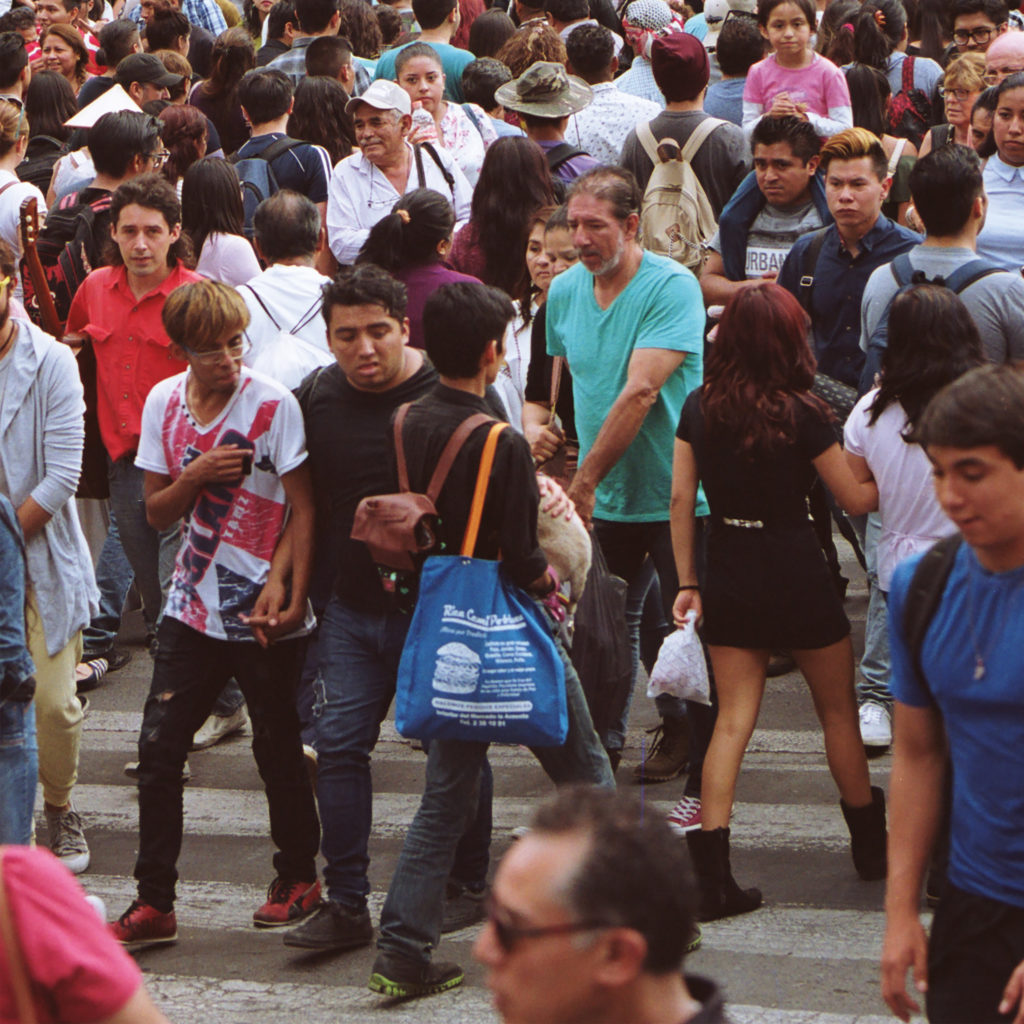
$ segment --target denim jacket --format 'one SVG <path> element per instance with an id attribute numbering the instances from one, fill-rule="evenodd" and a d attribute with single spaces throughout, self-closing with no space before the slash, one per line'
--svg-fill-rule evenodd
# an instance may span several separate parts
<path id="1" fill-rule="evenodd" d="M 747 240 L 753 221 L 766 204 L 764 196 L 757 185 L 755 172 L 751 171 L 741 183 L 732 197 L 723 209 L 719 221 L 719 239 L 724 267 L 724 276 L 730 281 L 740 281 L 746 278 L 746 258 Z M 811 180 L 810 186 L 811 196 L 824 225 L 832 224 L 833 219 L 826 202 L 823 180 L 821 174 L 816 174 Z"/>
<path id="2" fill-rule="evenodd" d="M 4 400 L 0 417 L 0 458 L 8 496 L 15 509 L 31 496 L 51 517 L 42 530 L 26 543 L 28 574 L 41 616 L 48 654 L 54 656 L 89 622 L 99 603 L 92 562 L 73 501 L 80 474 L 84 436 L 84 399 L 76 362 L 71 350 L 24 319 L 16 319 L 18 331 L 13 348 L 6 358 L 12 361 L 6 375 Z"/>
<path id="3" fill-rule="evenodd" d="M 8 700 L 25 701 L 32 699 L 34 691 L 34 665 L 26 647 L 25 624 L 25 550 L 21 531 L 12 504 L 0 494 L 0 703 Z"/>

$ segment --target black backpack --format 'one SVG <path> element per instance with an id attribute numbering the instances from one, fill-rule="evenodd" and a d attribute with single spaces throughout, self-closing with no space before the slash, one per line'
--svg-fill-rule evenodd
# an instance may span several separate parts
<path id="1" fill-rule="evenodd" d="M 51 181 L 54 163 L 69 151 L 69 147 L 59 139 L 45 135 L 37 135 L 30 140 L 24 159 L 14 168 L 19 180 L 36 185 L 45 194 Z"/>
<path id="2" fill-rule="evenodd" d="M 588 155 L 585 151 L 574 146 L 564 141 L 544 153 L 551 178 L 554 195 L 557 202 L 564 203 L 567 197 L 568 187 L 566 183 L 556 176 L 558 169 L 569 160 L 577 156 L 584 156 Z"/>
<path id="3" fill-rule="evenodd" d="M 301 141 L 284 136 L 274 141 L 260 153 L 253 156 L 241 156 L 237 153 L 228 158 L 233 163 L 242 187 L 244 215 L 244 235 L 250 242 L 254 236 L 253 219 L 256 208 L 263 201 L 276 193 L 280 188 L 271 166 L 272 162 L 284 153 L 303 143 Z"/>

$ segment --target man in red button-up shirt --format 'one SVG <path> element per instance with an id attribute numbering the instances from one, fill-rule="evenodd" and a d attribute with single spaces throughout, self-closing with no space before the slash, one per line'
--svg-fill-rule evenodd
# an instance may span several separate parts
<path id="1" fill-rule="evenodd" d="M 154 384 L 185 369 L 187 364 L 173 357 L 161 317 L 165 299 L 176 287 L 201 279 L 179 260 L 188 244 L 181 236 L 180 205 L 173 187 L 157 174 L 146 174 L 125 182 L 114 193 L 110 209 L 111 234 L 117 248 L 110 265 L 92 272 L 81 285 L 71 305 L 64 340 L 75 347 L 91 340 L 97 361 L 98 418 L 101 436 L 109 457 L 110 500 L 123 544 L 141 593 L 147 627 L 154 633 L 161 605 L 161 580 L 169 582 L 180 537 L 178 525 L 161 532 L 148 525 L 143 498 L 143 473 L 134 466 L 144 402 Z"/>

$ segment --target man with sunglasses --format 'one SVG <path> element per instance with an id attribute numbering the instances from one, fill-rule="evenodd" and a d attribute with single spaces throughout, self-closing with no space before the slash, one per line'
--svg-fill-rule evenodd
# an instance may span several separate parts
<path id="1" fill-rule="evenodd" d="M 267 792 L 276 876 L 253 920 L 261 928 L 290 924 L 313 912 L 321 900 L 314 862 L 321 832 L 304 762 L 295 697 L 308 634 L 314 623 L 307 596 L 311 570 L 314 509 L 301 409 L 284 386 L 243 366 L 248 310 L 236 290 L 217 282 L 201 280 L 175 289 L 162 306 L 162 322 L 176 359 L 187 360 L 188 371 L 156 383 L 145 402 L 135 467 L 144 477 L 145 513 L 155 527 L 168 529 L 184 521 L 183 536 L 158 633 L 157 655 L 139 739 L 139 853 L 135 869 L 139 896 L 110 928 L 126 947 L 171 942 L 177 938 L 174 910 L 176 863 L 182 840 L 182 772 L 195 729 L 207 718 L 229 677 L 238 680 L 254 722 L 253 752 Z"/>
<path id="2" fill-rule="evenodd" d="M 474 955 L 488 970 L 487 983 L 504 1024 L 619 1024 L 714 1024 L 725 1020 L 723 996 L 711 980 L 683 974 L 682 964 L 694 922 L 695 901 L 689 857 L 660 814 L 644 813 L 641 803 L 619 792 L 585 787 L 566 787 L 539 808 L 528 833 L 511 847 L 496 873 L 486 923 L 474 947 Z"/>

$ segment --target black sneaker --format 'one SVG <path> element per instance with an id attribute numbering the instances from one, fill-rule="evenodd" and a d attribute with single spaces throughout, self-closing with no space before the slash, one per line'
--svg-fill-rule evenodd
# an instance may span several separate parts
<path id="1" fill-rule="evenodd" d="M 356 948 L 370 944 L 375 936 L 368 909 L 352 911 L 336 903 L 325 901 L 317 911 L 302 924 L 286 933 L 283 940 L 286 946 L 319 951 L 342 951 Z"/>
<path id="2" fill-rule="evenodd" d="M 410 998 L 436 994 L 459 986 L 464 981 L 464 970 L 455 963 L 418 963 L 380 952 L 374 963 L 368 985 L 370 990 L 392 998 Z"/>
<path id="3" fill-rule="evenodd" d="M 441 930 L 442 934 L 448 934 L 471 926 L 483 920 L 486 916 L 486 903 L 487 887 L 482 885 L 478 890 L 450 881 L 447 886 L 443 920 Z"/>

